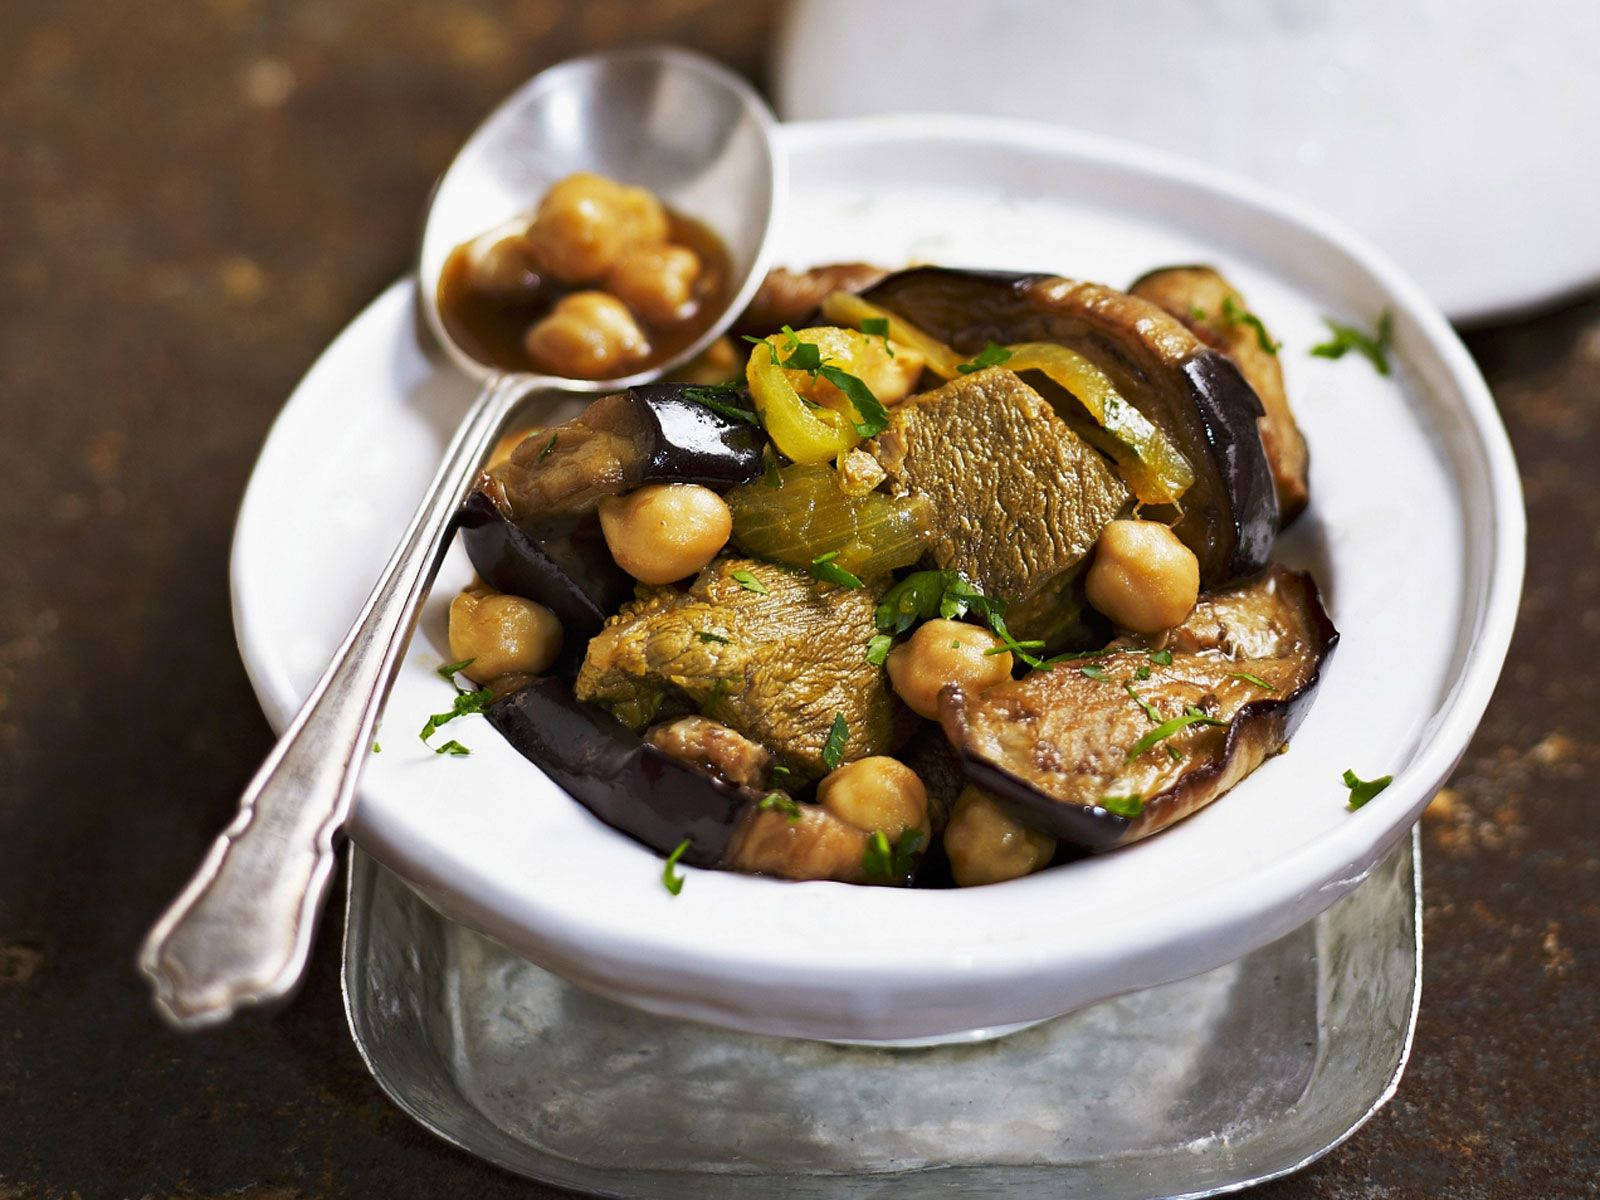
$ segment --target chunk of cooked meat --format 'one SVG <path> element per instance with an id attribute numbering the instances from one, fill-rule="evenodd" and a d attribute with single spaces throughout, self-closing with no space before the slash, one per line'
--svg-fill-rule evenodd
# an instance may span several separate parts
<path id="1" fill-rule="evenodd" d="M 762 787 L 774 756 L 770 751 L 726 726 L 701 716 L 692 715 L 678 718 L 651 728 L 644 737 L 647 742 L 678 759 L 707 771 L 737 786 L 755 788 Z"/>
<path id="2" fill-rule="evenodd" d="M 1234 362 L 1265 408 L 1257 424 L 1278 495 L 1281 524 L 1288 525 L 1308 504 L 1308 448 L 1289 405 L 1278 354 L 1261 344 L 1271 336 L 1251 322 L 1260 318 L 1251 312 L 1239 291 L 1224 276 L 1209 266 L 1178 266 L 1149 272 L 1134 283 L 1129 293 L 1152 301 L 1183 323 L 1203 341 L 1226 354 Z"/>
<path id="3" fill-rule="evenodd" d="M 1234 590 L 1202 598 L 1189 619 L 1164 637 L 1170 664 L 1152 658 L 1153 641 L 1120 640 L 1103 656 L 1042 670 L 970 698 L 951 688 L 942 697 L 941 714 L 946 734 L 962 755 L 971 781 L 1016 807 L 1020 820 L 1091 849 L 1126 843 L 1159 830 L 1216 799 L 1283 746 L 1305 711 L 1322 663 L 1337 639 L 1309 576 L 1274 564 L 1263 576 Z"/>
<path id="4" fill-rule="evenodd" d="M 865 661 L 865 645 L 875 634 L 876 588 L 845 589 L 818 582 L 804 572 L 770 563 L 731 557 L 714 561 L 682 592 L 669 588 L 643 589 L 640 598 L 626 605 L 591 642 L 576 683 L 577 697 L 602 703 L 634 728 L 642 728 L 664 711 L 695 709 L 774 752 L 785 766 L 803 778 L 815 778 L 827 770 L 821 754 L 837 715 L 849 726 L 842 757 L 845 761 L 891 751 L 908 731 L 910 716 L 889 690 L 883 670 Z"/>
<path id="5" fill-rule="evenodd" d="M 779 267 L 769 271 L 750 303 L 735 323 L 735 332 L 763 336 L 776 332 L 785 324 L 800 327 L 828 295 L 836 291 L 858 291 L 874 285 L 888 273 L 884 269 L 863 263 L 842 263 L 825 265 L 797 271 Z"/>
<path id="6" fill-rule="evenodd" d="M 771 875 L 794 880 L 834 880 L 856 883 L 868 882 L 863 860 L 870 832 L 852 825 L 815 804 L 800 804 L 794 819 L 778 808 L 763 810 L 752 806 L 735 832 L 720 865 L 741 872 Z"/>
<path id="7" fill-rule="evenodd" d="M 1057 639 L 1062 615 L 1074 610 L 1068 593 L 1076 587 L 1081 563 L 1093 548 L 1102 527 L 1129 506 L 1130 492 L 1112 467 L 1073 432 L 1040 395 L 1004 368 L 988 368 L 952 381 L 935 390 L 912 397 L 892 410 L 889 427 L 870 445 L 897 493 L 922 493 L 931 500 L 934 524 L 933 557 L 941 568 L 959 570 L 988 595 L 1008 603 L 1007 619 L 1015 637 Z"/>

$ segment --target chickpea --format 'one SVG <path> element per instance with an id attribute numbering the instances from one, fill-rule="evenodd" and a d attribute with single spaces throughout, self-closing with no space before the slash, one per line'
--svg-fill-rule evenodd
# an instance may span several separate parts
<path id="1" fill-rule="evenodd" d="M 545 289 L 534 250 L 524 232 L 491 239 L 481 238 L 473 243 L 469 252 L 470 283 L 473 290 L 501 302 L 512 303 L 530 303 L 538 300 Z"/>
<path id="2" fill-rule="evenodd" d="M 531 357 L 548 371 L 571 378 L 602 379 L 625 374 L 637 363 L 650 355 L 650 345 L 626 306 L 605 292 L 586 291 L 569 294 L 528 331 L 525 345 Z"/>
<path id="3" fill-rule="evenodd" d="M 695 309 L 694 286 L 701 273 L 701 261 L 691 249 L 674 245 L 638 245 L 624 251 L 607 277 L 607 289 L 646 321 L 657 326 L 671 325 L 692 316 Z"/>
<path id="4" fill-rule="evenodd" d="M 665 209 L 658 198 L 646 188 L 634 186 L 618 186 L 615 204 L 619 224 L 626 244 L 658 244 L 666 241 L 669 235 L 669 223 Z"/>
<path id="5" fill-rule="evenodd" d="M 869 833 L 881 830 L 893 842 L 907 829 L 920 829 L 925 837 L 929 834 L 927 793 L 923 783 L 913 770 L 892 757 L 872 756 L 842 765 L 821 780 L 817 789 L 818 800 L 824 809 L 844 822 Z"/>
<path id="6" fill-rule="evenodd" d="M 1199 566 L 1195 554 L 1163 523 L 1138 520 L 1119 520 L 1108 523 L 1100 534 L 1094 561 L 1087 575 L 1086 586 L 1088 602 L 1120 627 L 1139 633 L 1155 633 L 1181 623 L 1195 607 L 1199 587 Z"/>
<path id="7" fill-rule="evenodd" d="M 601 530 L 617 564 L 645 584 L 665 584 L 695 573 L 709 563 L 727 542 L 733 528 L 730 510 L 720 496 L 706 487 L 690 484 L 649 484 L 621 497 L 608 497 L 599 503 Z"/>
<path id="8" fill-rule="evenodd" d="M 1018 878 L 1037 871 L 1047 865 L 1055 851 L 1056 839 L 1021 824 L 990 796 L 974 787 L 966 787 L 958 798 L 943 834 L 943 844 L 950 862 L 954 879 L 959 886 L 973 886 Z"/>
<path id="9" fill-rule="evenodd" d="M 623 189 L 611 180 L 582 171 L 557 182 L 543 197 L 527 238 L 540 263 L 557 278 L 568 283 L 587 283 L 604 277 L 626 244 Z"/>
<path id="10" fill-rule="evenodd" d="M 970 693 L 978 693 L 1009 678 L 1012 670 L 1011 652 L 986 653 L 1003 644 L 993 633 L 970 623 L 935 618 L 921 625 L 909 640 L 889 653 L 886 664 L 891 683 L 903 701 L 917 714 L 934 720 L 939 717 L 939 691 L 951 683 Z"/>
<path id="11" fill-rule="evenodd" d="M 461 672 L 480 685 L 509 674 L 536 675 L 548 669 L 559 655 L 564 636 L 560 623 L 549 609 L 525 598 L 478 588 L 460 593 L 451 603 L 447 628 L 452 659 L 473 661 Z"/>

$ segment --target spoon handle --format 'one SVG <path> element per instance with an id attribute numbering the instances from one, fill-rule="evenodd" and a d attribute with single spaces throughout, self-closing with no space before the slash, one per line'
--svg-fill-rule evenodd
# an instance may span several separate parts
<path id="1" fill-rule="evenodd" d="M 381 577 L 314 689 L 241 797 L 238 815 L 211 847 L 195 876 L 153 927 L 140 952 L 139 967 L 154 985 L 157 1010 L 175 1027 L 193 1029 L 225 1021 L 238 1007 L 278 999 L 293 989 L 302 974 L 334 862 L 333 840 L 352 810 L 357 779 L 370 747 L 377 718 L 444 552 L 453 517 L 514 404 L 528 391 L 528 380 L 507 376 L 487 382 L 449 445 L 438 472 Z"/>

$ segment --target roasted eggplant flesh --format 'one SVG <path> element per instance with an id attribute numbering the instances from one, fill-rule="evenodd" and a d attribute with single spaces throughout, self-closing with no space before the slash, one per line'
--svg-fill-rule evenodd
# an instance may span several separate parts
<path id="1" fill-rule="evenodd" d="M 865 299 L 900 316 L 964 354 L 977 355 L 987 344 L 1056 343 L 1078 351 L 1114 381 L 1118 391 L 1170 437 L 1194 469 L 1195 481 L 1182 499 L 1177 533 L 1199 558 L 1203 583 L 1216 588 L 1252 575 L 1266 564 L 1278 523 L 1278 504 L 1257 423 L 1263 406 L 1235 365 L 1155 304 L 1105 287 L 1056 277 L 918 268 L 890 276 L 863 292 Z"/>
<path id="2" fill-rule="evenodd" d="M 1203 598 L 1186 622 L 1168 633 L 1160 648 L 1135 638 L 1113 643 L 1102 656 L 1057 665 L 969 698 L 953 687 L 942 696 L 941 713 L 946 734 L 961 754 L 972 783 L 1013 806 L 1020 820 L 1090 850 L 1120 845 L 1156 832 L 1216 799 L 1283 746 L 1305 714 L 1323 663 L 1338 639 L 1309 576 L 1276 565 L 1251 583 Z"/>
<path id="3" fill-rule="evenodd" d="M 582 660 L 586 640 L 599 632 L 609 615 L 633 594 L 633 581 L 616 564 L 606 546 L 597 518 L 592 514 L 546 521 L 530 532 L 509 519 L 482 491 L 472 493 L 458 514 L 457 522 L 467 554 L 478 574 L 497 591 L 532 599 L 552 610 L 565 633 L 563 651 L 556 670 L 568 673 Z"/>
<path id="4" fill-rule="evenodd" d="M 1131 294 L 1154 302 L 1235 363 L 1264 406 L 1259 428 L 1278 498 L 1282 525 L 1290 523 L 1308 504 L 1308 449 L 1289 405 L 1278 354 L 1279 347 L 1262 318 L 1249 308 L 1242 294 L 1215 269 L 1207 266 L 1179 266 L 1159 269 L 1141 276 L 1130 289 Z"/>
<path id="5" fill-rule="evenodd" d="M 719 397 L 725 408 L 748 408 L 749 400 L 736 391 L 724 394 L 685 384 L 654 384 L 600 397 L 574 419 L 525 439 L 504 462 L 486 472 L 483 489 L 509 518 L 527 527 L 563 516 L 579 516 L 594 511 L 600 500 L 652 482 L 698 484 L 721 490 L 755 478 L 762 470 L 763 434 L 755 426 L 714 410 L 697 397 Z"/>

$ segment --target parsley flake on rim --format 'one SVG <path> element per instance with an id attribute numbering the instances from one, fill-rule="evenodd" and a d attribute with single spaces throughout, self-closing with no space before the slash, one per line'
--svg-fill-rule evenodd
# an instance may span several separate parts
<path id="1" fill-rule="evenodd" d="M 1333 335 L 1329 340 L 1312 347 L 1310 353 L 1315 356 L 1338 360 L 1352 349 L 1363 355 L 1380 375 L 1387 376 L 1391 373 L 1387 354 L 1392 345 L 1393 323 L 1393 312 L 1386 308 L 1380 315 L 1374 332 L 1370 334 L 1330 318 L 1323 318 Z"/>
<path id="2" fill-rule="evenodd" d="M 1347 806 L 1350 811 L 1356 811 L 1386 789 L 1392 781 L 1392 775 L 1386 775 L 1367 781 L 1361 780 L 1352 770 L 1346 769 L 1342 776 L 1343 783 L 1349 790 Z"/>
<path id="3" fill-rule="evenodd" d="M 835 769 L 840 765 L 845 745 L 849 736 L 849 726 L 842 713 L 836 713 L 820 755 L 824 764 L 831 770 Z"/>
<path id="4" fill-rule="evenodd" d="M 452 739 L 433 749 L 436 754 L 455 756 L 466 756 L 471 753 L 469 749 L 457 740 Z"/>
<path id="5" fill-rule="evenodd" d="M 1002 364 L 1012 358 L 1012 351 L 992 341 L 988 341 L 982 350 L 972 359 L 957 366 L 957 371 L 962 375 L 970 374 L 985 368 Z"/>
<path id="6" fill-rule="evenodd" d="M 678 844 L 665 861 L 661 875 L 662 883 L 671 895 L 676 896 L 681 893 L 685 878 L 676 871 L 677 864 L 692 843 L 692 838 L 686 838 Z"/>
<path id="7" fill-rule="evenodd" d="M 454 676 L 469 667 L 476 661 L 475 656 L 455 662 L 442 665 L 436 669 L 436 674 L 447 683 L 454 683 Z"/>
<path id="8" fill-rule="evenodd" d="M 744 590 L 761 595 L 770 595 L 770 590 L 747 569 L 739 569 L 732 572 L 732 577 Z"/>

